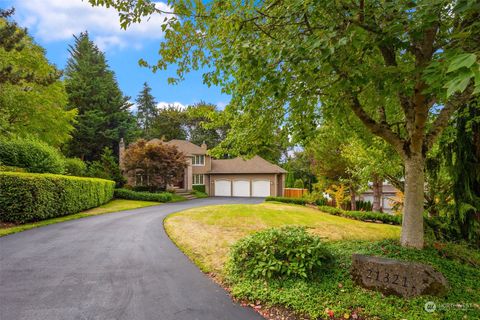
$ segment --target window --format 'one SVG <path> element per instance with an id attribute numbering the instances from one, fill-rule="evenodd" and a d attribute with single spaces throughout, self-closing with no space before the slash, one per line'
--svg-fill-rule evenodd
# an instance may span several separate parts
<path id="1" fill-rule="evenodd" d="M 194 157 L 192 159 L 192 165 L 195 166 L 204 166 L 205 164 L 205 156 L 203 155 L 194 155 Z"/>
<path id="2" fill-rule="evenodd" d="M 202 174 L 194 174 L 193 177 L 193 185 L 204 185 L 204 175 Z"/>

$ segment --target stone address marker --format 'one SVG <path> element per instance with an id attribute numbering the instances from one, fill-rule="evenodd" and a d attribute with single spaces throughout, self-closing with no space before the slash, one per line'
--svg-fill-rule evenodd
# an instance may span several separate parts
<path id="1" fill-rule="evenodd" d="M 352 254 L 353 261 L 351 271 L 353 281 L 359 285 L 368 289 L 376 290 L 388 295 L 392 294 L 404 297 L 412 297 L 420 295 L 430 295 L 441 296 L 446 294 L 448 290 L 448 283 L 444 276 L 429 265 L 419 263 L 402 261 L 358 254 Z"/>

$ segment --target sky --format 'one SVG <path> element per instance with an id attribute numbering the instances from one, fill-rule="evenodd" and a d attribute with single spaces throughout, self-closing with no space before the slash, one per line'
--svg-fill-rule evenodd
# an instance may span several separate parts
<path id="1" fill-rule="evenodd" d="M 63 70 L 69 55 L 67 47 L 73 43 L 73 34 L 77 35 L 81 32 L 87 30 L 91 38 L 105 54 L 111 69 L 115 72 L 119 85 L 125 95 L 130 96 L 133 101 L 146 81 L 152 88 L 152 92 L 161 107 L 170 104 L 176 104 L 180 108 L 203 100 L 217 105 L 221 110 L 229 102 L 230 96 L 221 93 L 220 87 L 209 87 L 202 82 L 202 71 L 188 73 L 184 81 L 176 85 L 167 84 L 167 78 L 175 75 L 174 67 L 153 74 L 151 70 L 138 66 L 138 60 L 142 58 L 153 64 L 158 60 L 159 43 L 163 40 L 163 34 L 160 27 L 164 17 L 159 15 L 152 17 L 147 21 L 134 25 L 125 31 L 120 28 L 119 19 L 115 10 L 101 7 L 91 7 L 87 0 L 0 0 L 0 8 L 16 8 L 14 19 L 23 27 L 27 27 L 29 33 L 37 43 L 46 49 L 47 58 L 59 68 Z M 165 3 L 157 2 L 157 6 L 164 9 L 169 9 Z"/>

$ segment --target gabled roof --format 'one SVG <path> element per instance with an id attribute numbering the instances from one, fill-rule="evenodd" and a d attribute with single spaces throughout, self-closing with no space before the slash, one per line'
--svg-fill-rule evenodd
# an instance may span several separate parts
<path id="1" fill-rule="evenodd" d="M 175 146 L 179 149 L 178 150 L 182 152 L 188 156 L 195 155 L 205 155 L 207 150 L 188 141 L 184 140 L 182 140 L 175 139 L 164 143 Z M 158 140 L 160 139 L 154 139 L 150 141 Z"/>
<path id="2" fill-rule="evenodd" d="M 240 157 L 232 159 L 222 159 L 218 160 L 212 159 L 212 164 L 210 173 L 221 173 L 225 174 L 236 173 L 234 174 L 243 173 L 247 174 L 250 173 L 286 173 L 287 171 L 280 167 L 267 161 L 259 156 L 255 156 L 252 158 L 246 160 Z"/>

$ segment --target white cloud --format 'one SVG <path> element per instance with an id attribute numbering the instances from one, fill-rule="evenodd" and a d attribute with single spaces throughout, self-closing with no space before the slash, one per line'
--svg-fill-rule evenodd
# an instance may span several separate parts
<path id="1" fill-rule="evenodd" d="M 47 42 L 71 39 L 73 34 L 78 34 L 83 31 L 88 30 L 95 42 L 103 49 L 110 47 L 123 48 L 127 46 L 141 47 L 142 41 L 149 40 L 157 40 L 163 38 L 162 26 L 165 16 L 156 14 L 138 24 L 133 24 L 126 30 L 121 29 L 118 14 L 114 8 L 92 7 L 87 0 L 16 0 L 15 4 L 17 16 L 22 24 L 30 29 L 34 36 Z M 165 11 L 171 11 L 170 7 L 162 2 L 156 2 L 157 7 Z"/>
<path id="2" fill-rule="evenodd" d="M 173 105 L 174 106 L 179 109 L 184 110 L 187 108 L 187 105 L 183 104 L 179 102 L 166 102 L 162 101 L 162 102 L 157 103 L 157 108 L 160 109 L 164 109 L 168 107 Z"/>

